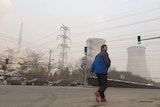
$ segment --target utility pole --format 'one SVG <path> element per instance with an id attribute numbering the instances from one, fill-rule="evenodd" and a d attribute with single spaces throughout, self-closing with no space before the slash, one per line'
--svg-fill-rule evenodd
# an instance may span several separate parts
<path id="1" fill-rule="evenodd" d="M 84 75 L 84 85 L 87 86 L 87 54 L 86 56 L 86 66 L 84 70 L 85 74 Z"/>
<path id="2" fill-rule="evenodd" d="M 88 55 L 87 50 L 87 46 L 85 46 L 84 49 L 85 61 L 84 76 L 84 84 L 86 87 L 87 83 L 87 64 L 88 66 L 87 61 L 87 53 Z"/>
<path id="3" fill-rule="evenodd" d="M 52 50 L 51 48 L 49 53 L 49 57 L 48 70 L 48 74 L 47 72 L 48 79 L 49 81 L 49 76 L 51 68 L 50 66 L 51 64 L 51 58 Z"/>
<path id="4" fill-rule="evenodd" d="M 2 67 L 4 71 L 4 76 L 3 80 L 5 80 L 5 78 L 7 66 L 9 64 L 9 60 L 10 59 L 6 58 L 2 66 Z"/>
<path id="5" fill-rule="evenodd" d="M 8 59 L 10 59 L 10 62 L 8 68 L 12 68 L 13 67 L 12 62 L 13 64 L 13 59 L 14 49 L 12 49 L 8 48 Z"/>

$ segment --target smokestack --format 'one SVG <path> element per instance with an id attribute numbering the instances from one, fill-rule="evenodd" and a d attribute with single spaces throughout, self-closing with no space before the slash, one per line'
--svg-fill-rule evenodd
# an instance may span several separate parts
<path id="1" fill-rule="evenodd" d="M 18 50 L 17 48 L 19 54 L 20 51 L 21 53 L 21 45 L 22 39 L 22 35 L 23 23 L 21 21 L 20 33 L 18 41 Z"/>
<path id="2" fill-rule="evenodd" d="M 145 53 L 145 47 L 139 46 L 135 46 L 127 48 L 128 54 L 128 58 L 127 71 L 131 72 L 136 75 L 138 75 L 142 77 L 148 77 L 146 78 L 150 77 L 150 76 L 146 62 Z"/>

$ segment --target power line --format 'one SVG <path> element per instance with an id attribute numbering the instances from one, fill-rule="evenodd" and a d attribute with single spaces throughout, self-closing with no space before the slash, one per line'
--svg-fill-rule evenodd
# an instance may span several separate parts
<path id="1" fill-rule="evenodd" d="M 106 22 L 108 22 L 118 20 L 124 18 L 126 18 L 137 15 L 141 15 L 141 14 L 150 12 L 160 9 L 160 7 L 155 7 L 157 8 L 154 8 L 147 10 L 142 11 L 135 13 L 122 16 L 114 18 L 107 20 L 102 21 L 97 23 L 93 23 L 81 26 L 73 28 L 71 29 L 85 28 L 86 27 L 95 25 L 100 24 Z"/>
<path id="2" fill-rule="evenodd" d="M 15 43 L 13 44 L 17 45 L 17 42 L 18 38 L 13 37 L 9 35 L 2 33 L 0 33 L 2 37 L 0 38 L 10 43 Z M 22 45 L 28 47 L 32 48 L 33 46 L 30 42 L 22 40 Z M 29 42 L 30 45 L 28 45 Z M 5 35 L 4 37 L 2 36 Z M 27 43 L 24 43 L 25 42 Z M 15 47 L 16 49 L 16 46 Z"/>
<path id="3" fill-rule="evenodd" d="M 122 28 L 135 25 L 140 24 L 146 23 L 154 21 L 160 20 L 160 17 L 152 19 L 150 19 L 143 21 L 141 21 L 133 23 L 122 25 L 109 28 L 102 29 L 94 31 L 88 32 L 84 32 L 72 34 L 73 35 L 78 35 L 76 36 L 72 36 L 70 37 L 84 36 L 90 34 L 98 33 L 103 32 L 109 31 L 110 30 L 114 30 L 120 28 Z"/>
<path id="4" fill-rule="evenodd" d="M 128 14 L 128 15 L 120 16 L 120 17 L 113 18 L 109 20 L 107 20 L 100 22 L 100 23 L 106 22 L 106 21 L 113 21 L 113 20 L 118 20 L 122 18 L 126 18 L 127 17 L 138 15 L 143 13 L 151 12 L 160 8 L 160 7 L 153 8 L 148 10 L 144 10 L 145 11 L 137 12 L 138 13 Z M 50 33 L 49 35 L 45 36 L 37 40 L 37 41 L 43 40 L 44 38 L 52 36 Z M 46 43 L 40 44 L 41 45 L 35 46 L 35 47 L 40 47 L 40 46 L 50 43 L 51 41 L 48 42 L 45 42 Z M 92 25 L 95 24 L 95 23 L 91 24 Z M 99 24 L 99 23 L 96 23 L 96 24 Z M 33 42 L 29 43 L 30 44 Z M 86 27 L 87 25 L 85 25 Z M 83 26 L 84 29 L 84 26 Z M 90 25 L 90 24 L 89 24 Z M 56 32 L 55 32 L 56 33 Z M 85 35 L 86 35 L 86 34 Z M 35 42 L 35 41 L 34 41 Z"/>
<path id="5" fill-rule="evenodd" d="M 127 18 L 125 17 L 129 18 L 127 17 L 138 15 L 144 13 L 150 12 L 155 10 L 160 9 L 160 7 L 155 7 L 157 8 L 148 9 L 150 10 L 145 10 L 140 12 L 127 15 L 118 17 L 119 18 L 111 18 L 113 19 L 103 21 L 99 23 L 94 23 L 86 25 L 79 27 L 77 28 L 83 28 L 89 26 L 98 24 L 111 21 L 118 20 L 122 18 Z M 52 33 L 39 39 L 33 42 L 38 42 L 39 41 L 47 38 L 53 35 L 54 34 L 58 33 L 58 31 L 53 33 Z M 77 27 L 73 28 L 71 29 L 76 29 Z"/>
<path id="6" fill-rule="evenodd" d="M 155 18 L 157 19 L 152 19 L 140 22 L 133 23 L 131 24 L 123 25 L 111 28 L 108 28 L 108 30 L 111 29 L 124 27 L 137 24 L 144 23 L 149 22 L 147 21 L 152 21 L 159 20 L 159 18 Z M 11 38 L 14 40 L 16 38 Z M 42 44 L 43 45 L 45 45 L 45 44 L 46 43 Z M 48 43 L 47 41 L 46 45 L 47 44 Z M 40 44 L 40 46 L 41 46 L 41 45 Z M 38 46 L 37 45 L 37 47 L 38 47 Z"/>
<path id="7" fill-rule="evenodd" d="M 135 39 L 131 37 L 128 38 L 119 39 L 108 41 L 110 42 L 117 41 L 121 41 L 119 42 L 123 41 L 122 42 L 127 40 Z M 84 46 L 83 44 L 81 45 L 76 46 L 72 46 L 70 47 L 75 48 L 79 47 Z M 116 47 L 118 48 L 122 47 L 120 46 L 121 47 Z M 81 43 L 83 43 L 82 41 Z M 130 38 L 131 39 L 129 39 L 129 38 Z M 85 43 L 85 42 L 84 41 L 84 43 Z M 112 46 L 112 48 L 113 48 L 113 47 Z M 48 49 L 47 50 L 48 52 Z"/>
<path id="8" fill-rule="evenodd" d="M 54 43 L 58 41 L 56 40 L 52 40 L 48 41 L 44 43 L 33 47 L 33 48 L 40 47 L 47 44 L 51 43 L 55 42 Z"/>
<path id="9" fill-rule="evenodd" d="M 144 23 L 152 21 L 159 20 L 160 18 L 154 18 L 156 19 L 152 19 L 144 21 L 134 23 L 130 24 L 124 25 L 119 26 L 106 29 L 105 31 L 119 28 L 130 26 L 132 25 Z M 86 34 L 90 34 L 100 32 L 104 30 L 105 29 L 98 31 L 94 32 L 96 31 L 89 33 Z M 44 45 L 49 43 L 47 42 L 44 43 L 38 46 Z M 74 37 L 76 36 L 71 36 Z M 84 35 L 86 35 L 85 33 Z M 29 43 L 31 43 L 30 41 Z M 37 45 L 36 47 L 38 47 Z M 82 35 L 81 34 L 81 36 L 82 36 Z M 40 40 L 40 39 L 39 38 L 39 40 Z"/>
<path id="10" fill-rule="evenodd" d="M 53 36 L 53 35 L 58 33 L 58 31 L 56 32 L 51 33 L 46 36 L 44 36 L 30 43 L 38 42 L 47 38 L 51 36 Z"/>

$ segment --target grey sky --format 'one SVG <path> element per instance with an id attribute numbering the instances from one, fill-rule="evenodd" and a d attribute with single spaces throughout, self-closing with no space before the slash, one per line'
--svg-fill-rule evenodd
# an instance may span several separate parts
<path id="1" fill-rule="evenodd" d="M 68 51 L 68 56 L 69 62 L 73 62 L 79 60 L 83 55 L 83 49 L 86 44 L 86 40 L 89 38 L 101 38 L 106 40 L 109 48 L 109 53 L 112 60 L 112 66 L 119 70 L 126 70 L 127 62 L 127 47 L 133 46 L 137 46 L 137 36 L 140 35 L 144 38 L 160 36 L 160 0 L 0 0 L 0 38 L 1 36 L 0 45 L 0 49 L 7 49 L 7 47 L 13 48 L 17 48 L 17 43 L 20 30 L 20 23 L 23 22 L 23 36 L 22 47 L 24 51 L 26 47 L 29 48 L 36 49 L 40 50 L 44 52 L 48 55 L 48 51 L 52 48 L 54 51 L 52 56 L 57 62 L 59 55 L 59 49 L 57 49 L 57 45 L 61 43 L 60 39 L 57 40 L 57 35 L 62 34 L 62 32 L 58 30 L 62 24 L 69 26 L 71 33 L 69 36 L 72 41 L 71 45 L 68 41 L 70 47 L 70 51 Z M 159 67 L 160 59 L 160 39 L 156 39 L 158 40 L 143 41 L 141 45 L 146 47 L 146 55 L 147 63 L 150 73 L 152 77 L 160 77 L 160 65 Z M 14 43 L 9 43 L 10 40 Z"/>

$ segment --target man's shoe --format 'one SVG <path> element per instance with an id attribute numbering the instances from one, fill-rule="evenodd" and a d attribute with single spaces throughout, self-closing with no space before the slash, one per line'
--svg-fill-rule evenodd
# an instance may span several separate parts
<path id="1" fill-rule="evenodd" d="M 101 98 L 101 102 L 106 102 L 107 100 L 105 98 Z"/>
<path id="2" fill-rule="evenodd" d="M 97 103 L 98 102 L 102 101 L 101 100 L 101 96 L 99 92 L 98 91 L 94 93 Z"/>

